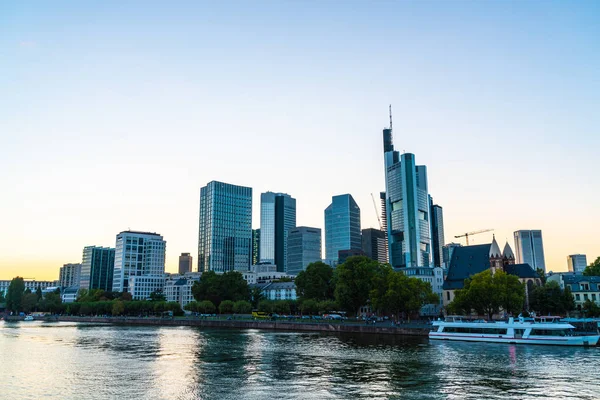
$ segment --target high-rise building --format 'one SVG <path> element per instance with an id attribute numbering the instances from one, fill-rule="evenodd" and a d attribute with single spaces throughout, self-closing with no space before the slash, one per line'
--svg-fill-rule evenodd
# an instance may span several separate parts
<path id="1" fill-rule="evenodd" d="M 587 260 L 586 255 L 582 254 L 576 254 L 567 256 L 568 270 L 569 272 L 573 272 L 577 274 L 581 274 L 587 266 Z"/>
<path id="2" fill-rule="evenodd" d="M 113 280 L 115 257 L 115 248 L 92 246 L 87 246 L 83 249 L 81 275 L 79 287 L 83 289 L 101 289 L 107 291 L 113 291 Z"/>
<path id="3" fill-rule="evenodd" d="M 443 257 L 444 235 L 443 210 L 441 206 L 433 204 L 433 200 L 430 195 L 430 204 L 431 236 L 431 242 L 433 266 L 441 267 L 443 263 Z"/>
<path id="4" fill-rule="evenodd" d="M 332 196 L 332 202 L 325 210 L 325 237 L 326 259 L 333 263 L 337 262 L 340 250 L 362 250 L 360 219 L 360 209 L 350 194 Z"/>
<path id="5" fill-rule="evenodd" d="M 193 258 L 190 254 L 191 253 L 182 253 L 179 257 L 179 267 L 178 271 L 180 275 L 182 275 L 186 273 L 192 272 L 192 268 Z"/>
<path id="6" fill-rule="evenodd" d="M 79 286 L 80 276 L 81 272 L 82 264 L 78 263 L 69 263 L 64 265 L 60 268 L 59 277 L 59 285 L 64 288 L 74 286 L 76 285 Z"/>
<path id="7" fill-rule="evenodd" d="M 362 250 L 366 256 L 381 263 L 387 263 L 387 256 L 385 243 L 386 239 L 386 234 L 384 231 L 377 229 L 370 228 L 366 229 L 363 229 L 361 237 L 362 243 Z"/>
<path id="8" fill-rule="evenodd" d="M 285 272 L 289 275 L 297 275 L 300 271 L 305 270 L 308 265 L 313 262 L 320 261 L 322 256 L 321 235 L 321 229 L 309 227 L 297 227 L 289 230 L 288 236 L 287 253 L 287 269 Z"/>
<path id="9" fill-rule="evenodd" d="M 257 265 L 260 261 L 260 229 L 253 229 L 252 232 L 252 265 Z"/>
<path id="10" fill-rule="evenodd" d="M 442 247 L 442 260 L 443 266 L 444 268 L 448 268 L 450 264 L 451 258 L 452 260 L 452 255 L 454 251 L 457 247 L 461 247 L 461 244 L 457 243 L 448 243 Z"/>
<path id="11" fill-rule="evenodd" d="M 401 154 L 394 150 L 392 135 L 391 120 L 390 128 L 383 130 L 384 151 L 386 186 L 386 213 L 389 261 L 393 268 L 429 266 L 431 264 L 430 213 L 426 167 L 416 165 L 414 155 L 410 153 Z"/>
<path id="12" fill-rule="evenodd" d="M 203 272 L 211 270 L 220 273 L 234 270 L 247 271 L 251 265 L 252 257 L 252 188 L 213 181 L 201 188 L 200 203 L 198 258 L 198 271 Z"/>
<path id="13" fill-rule="evenodd" d="M 516 259 L 518 264 L 527 263 L 534 269 L 541 268 L 546 272 L 542 235 L 541 230 L 521 230 L 514 232 L 515 247 L 516 253 Z"/>
<path id="14" fill-rule="evenodd" d="M 288 231 L 296 226 L 296 200 L 287 194 L 283 193 L 266 192 L 261 194 L 261 209 L 260 263 L 268 262 L 277 265 L 279 272 L 284 272 L 286 267 L 287 257 L 287 239 Z"/>
<path id="15" fill-rule="evenodd" d="M 156 233 L 132 231 L 123 231 L 117 235 L 113 279 L 113 291 L 120 292 L 129 292 L 134 299 L 147 299 L 152 292 L 162 291 L 164 287 L 164 282 L 166 243 L 161 235 Z"/>

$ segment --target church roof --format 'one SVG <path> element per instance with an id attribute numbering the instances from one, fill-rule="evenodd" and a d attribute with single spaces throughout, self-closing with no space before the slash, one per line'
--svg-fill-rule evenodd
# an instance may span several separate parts
<path id="1" fill-rule="evenodd" d="M 510 264 L 505 266 L 506 273 L 516 276 L 523 279 L 526 278 L 539 278 L 539 277 L 535 270 L 528 264 L 524 263 L 525 264 Z"/>
<path id="2" fill-rule="evenodd" d="M 503 250 L 503 257 L 508 259 L 512 258 L 513 259 L 516 257 L 507 241 L 506 243 Z"/>
<path id="3" fill-rule="evenodd" d="M 489 254 L 489 258 L 501 258 L 502 256 L 499 246 L 494 236 L 493 240 L 490 246 Z"/>

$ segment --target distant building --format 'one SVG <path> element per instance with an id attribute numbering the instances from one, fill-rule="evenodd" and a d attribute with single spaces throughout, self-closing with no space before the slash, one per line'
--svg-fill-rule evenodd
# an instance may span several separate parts
<path id="1" fill-rule="evenodd" d="M 387 263 L 386 238 L 386 232 L 378 229 L 369 228 L 362 230 L 361 238 L 362 244 L 362 252 L 368 257 L 381 263 Z"/>
<path id="2" fill-rule="evenodd" d="M 297 227 L 292 229 L 288 233 L 287 258 L 287 268 L 286 273 L 290 275 L 296 275 L 301 271 L 305 270 L 310 263 L 321 261 L 322 254 L 321 239 L 321 229 L 309 227 Z"/>
<path id="3" fill-rule="evenodd" d="M 576 254 L 567 256 L 568 270 L 569 272 L 573 272 L 577 274 L 582 274 L 585 269 L 588 265 L 586 255 L 582 254 Z"/>
<path id="4" fill-rule="evenodd" d="M 42 290 L 45 290 L 50 287 L 58 288 L 54 281 L 40 281 L 25 279 L 24 282 L 26 291 L 28 289 L 35 293 L 38 287 Z M 7 291 L 12 279 L 10 280 L 0 280 L 0 293 L 7 294 Z"/>
<path id="5" fill-rule="evenodd" d="M 220 273 L 236 270 L 241 271 L 247 271 L 251 264 L 252 254 L 252 188 L 213 181 L 201 188 L 200 202 L 198 261 L 198 271 L 203 272 L 211 270 Z"/>
<path id="6" fill-rule="evenodd" d="M 80 288 L 89 290 L 92 289 L 101 289 L 107 291 L 113 291 L 113 280 L 115 256 L 115 249 L 106 247 L 87 246 L 83 249 L 81 275 L 79 285 Z"/>
<path id="7" fill-rule="evenodd" d="M 78 286 L 70 286 L 72 287 L 63 288 L 63 289 L 60 294 L 62 302 L 65 303 L 72 303 L 76 301 L 78 293 L 80 289 Z"/>
<path id="8" fill-rule="evenodd" d="M 75 285 L 79 286 L 80 277 L 81 273 L 82 265 L 81 263 L 69 263 L 64 265 L 60 268 L 59 275 L 59 281 L 60 287 L 66 288 L 67 287 L 75 286 Z"/>
<path id="9" fill-rule="evenodd" d="M 287 194 L 283 193 L 266 192 L 261 194 L 260 239 L 260 263 L 269 262 L 278 266 L 280 272 L 286 271 L 287 257 L 287 237 L 289 230 L 296 226 L 296 199 Z"/>
<path id="10" fill-rule="evenodd" d="M 179 257 L 179 267 L 178 271 L 180 275 L 182 275 L 186 273 L 192 272 L 192 268 L 193 258 L 190 254 L 191 253 L 182 253 Z"/>
<path id="11" fill-rule="evenodd" d="M 252 265 L 257 265 L 260 261 L 260 229 L 253 229 L 252 232 Z"/>
<path id="12" fill-rule="evenodd" d="M 542 235 L 542 230 L 519 230 L 514 233 L 516 256 L 517 263 L 527 263 L 534 269 L 541 268 L 546 272 Z"/>
<path id="13" fill-rule="evenodd" d="M 332 196 L 332 202 L 325 210 L 325 239 L 326 259 L 335 261 L 338 260 L 338 252 L 341 250 L 362 250 L 360 220 L 360 209 L 350 194 Z"/>
<path id="14" fill-rule="evenodd" d="M 291 282 L 272 282 L 274 283 L 256 284 L 251 286 L 251 288 L 260 288 L 261 292 L 265 299 L 270 300 L 297 300 L 296 289 L 295 283 Z"/>
<path id="15" fill-rule="evenodd" d="M 563 290 L 567 287 L 569 287 L 572 293 L 577 310 L 581 310 L 585 302 L 589 300 L 594 302 L 598 305 L 600 305 L 600 276 L 585 276 L 578 274 L 571 274 L 567 273 L 565 274 L 553 274 L 548 277 L 546 281 L 556 281 Z"/>
<path id="16" fill-rule="evenodd" d="M 448 243 L 442 247 L 442 260 L 444 268 L 448 268 L 450 264 L 450 261 L 452 258 L 453 251 L 458 247 L 461 247 L 461 244 L 457 243 Z"/>
<path id="17" fill-rule="evenodd" d="M 365 253 L 361 250 L 363 249 L 356 250 L 351 249 L 347 250 L 339 250 L 338 253 L 338 263 L 340 264 L 346 262 L 346 261 L 349 257 L 358 256 L 365 256 Z"/>
<path id="18" fill-rule="evenodd" d="M 147 299 L 152 292 L 163 290 L 164 286 L 166 243 L 161 235 L 156 233 L 132 231 L 123 231 L 117 235 L 113 279 L 113 291 L 120 292 L 129 292 L 134 299 Z"/>
<path id="19" fill-rule="evenodd" d="M 381 214 L 381 229 L 384 233 L 385 247 L 386 263 L 389 263 L 389 255 L 388 238 L 387 233 L 388 231 L 387 224 L 386 197 L 386 192 L 380 192 Z"/>
<path id="20" fill-rule="evenodd" d="M 444 236 L 443 210 L 441 206 L 433 204 L 433 200 L 430 195 L 430 209 L 431 231 L 432 265 L 440 268 L 443 264 L 443 246 L 445 245 Z"/>
<path id="21" fill-rule="evenodd" d="M 432 289 L 432 292 L 438 295 L 439 299 L 439 304 L 428 304 L 422 307 L 420 311 L 420 315 L 425 316 L 438 316 L 442 310 L 443 304 L 443 293 L 444 275 L 442 267 L 408 267 L 401 269 L 401 272 L 410 277 L 419 279 L 430 284 Z"/>
<path id="22" fill-rule="evenodd" d="M 202 273 L 196 272 L 189 272 L 182 274 L 170 274 L 166 277 L 164 289 L 164 294 L 166 301 L 173 302 L 177 302 L 183 307 L 194 300 L 191 288 L 195 282 L 199 282 L 201 278 Z"/>
<path id="23" fill-rule="evenodd" d="M 294 278 L 286 273 L 277 270 L 277 266 L 273 264 L 265 263 L 265 264 L 252 265 L 249 271 L 241 272 L 243 277 L 249 285 L 270 283 L 279 280 L 283 278 Z"/>

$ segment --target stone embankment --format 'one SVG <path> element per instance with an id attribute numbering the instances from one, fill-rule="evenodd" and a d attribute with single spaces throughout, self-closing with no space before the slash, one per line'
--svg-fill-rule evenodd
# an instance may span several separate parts
<path id="1" fill-rule="evenodd" d="M 101 323 L 120 325 L 172 326 L 190 326 L 212 328 L 251 329 L 295 331 L 306 331 L 340 333 L 380 334 L 391 335 L 427 336 L 430 328 L 427 324 L 419 323 L 403 324 L 395 326 L 388 323 L 374 324 L 365 324 L 348 322 L 342 323 L 314 322 L 310 323 L 304 322 L 257 320 L 231 320 L 204 318 L 148 318 L 126 317 L 80 317 L 61 316 L 57 317 L 45 317 L 46 320 L 70 322 Z M 7 320 L 22 320 L 22 317 L 6 317 Z"/>

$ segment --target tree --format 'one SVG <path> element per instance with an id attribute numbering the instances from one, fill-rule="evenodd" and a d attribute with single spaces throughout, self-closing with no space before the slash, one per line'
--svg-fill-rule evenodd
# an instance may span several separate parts
<path id="1" fill-rule="evenodd" d="M 42 300 L 38 301 L 38 304 L 43 311 L 47 311 L 53 313 L 58 312 L 61 308 L 62 301 L 60 295 L 54 292 L 50 293 L 47 293 Z"/>
<path id="2" fill-rule="evenodd" d="M 43 296 L 41 287 L 39 286 L 38 286 L 35 293 L 36 293 L 36 297 L 39 302 L 41 300 Z"/>
<path id="3" fill-rule="evenodd" d="M 536 273 L 540 279 L 543 285 L 545 284 L 547 279 L 546 274 L 544 270 L 545 269 L 540 268 L 536 268 Z"/>
<path id="4" fill-rule="evenodd" d="M 24 293 L 22 300 L 21 309 L 26 313 L 28 313 L 34 310 L 37 304 L 37 297 L 35 293 Z"/>
<path id="5" fill-rule="evenodd" d="M 184 309 L 189 311 L 192 312 L 198 312 L 198 307 L 199 303 L 195 301 L 192 301 L 184 306 Z"/>
<path id="6" fill-rule="evenodd" d="M 279 301 L 275 301 L 272 308 L 274 313 L 283 314 L 289 314 L 291 309 L 290 306 L 290 302 L 289 302 L 285 300 L 281 300 Z"/>
<path id="7" fill-rule="evenodd" d="M 213 313 L 217 310 L 216 309 L 215 305 L 210 301 L 208 300 L 204 300 L 198 303 L 198 311 L 202 313 Z"/>
<path id="8" fill-rule="evenodd" d="M 258 308 L 258 305 L 260 302 L 264 297 L 262 293 L 262 289 L 259 287 L 253 287 L 251 291 L 251 304 L 253 308 Z"/>
<path id="9" fill-rule="evenodd" d="M 548 281 L 544 286 L 535 287 L 530 297 L 530 308 L 541 314 L 563 314 L 572 310 L 576 307 L 572 296 L 571 289 L 567 286 L 564 291 L 560 289 L 559 284 L 555 281 Z"/>
<path id="10" fill-rule="evenodd" d="M 335 301 L 331 300 L 326 300 L 322 301 L 317 302 L 317 309 L 319 313 L 325 313 L 335 311 L 339 308 Z M 310 301 L 312 300 L 307 300 Z"/>
<path id="11" fill-rule="evenodd" d="M 208 300 L 218 306 L 224 300 L 229 300 L 233 301 L 246 300 L 250 299 L 250 290 L 241 273 L 234 271 L 227 272 L 223 274 L 217 274 L 213 271 L 203 272 L 200 282 L 195 282 L 192 288 L 192 293 L 197 301 Z"/>
<path id="12" fill-rule="evenodd" d="M 22 311 L 22 302 L 24 294 L 25 288 L 24 279 L 21 277 L 16 277 L 12 279 L 7 290 L 6 301 L 6 305 L 7 309 L 16 312 Z"/>
<path id="13" fill-rule="evenodd" d="M 316 300 L 312 299 L 307 299 L 302 301 L 300 308 L 302 313 L 310 315 L 315 314 L 319 311 L 318 303 Z"/>
<path id="14" fill-rule="evenodd" d="M 295 279 L 296 289 L 298 296 L 302 299 L 329 300 L 333 299 L 335 287 L 334 280 L 334 273 L 332 268 L 328 265 L 319 261 L 308 264 L 306 270 L 300 272 Z"/>
<path id="15" fill-rule="evenodd" d="M 224 314 L 229 314 L 233 312 L 234 304 L 235 304 L 233 301 L 229 300 L 225 300 L 221 302 L 219 306 L 219 313 Z"/>
<path id="16" fill-rule="evenodd" d="M 150 301 L 158 302 L 162 302 L 166 301 L 166 298 L 162 291 L 163 290 L 157 290 L 150 293 L 149 298 Z"/>
<path id="17" fill-rule="evenodd" d="M 262 299 L 258 304 L 258 311 L 268 313 L 272 313 L 273 311 L 273 301 L 265 299 Z"/>
<path id="18" fill-rule="evenodd" d="M 344 310 L 358 314 L 360 307 L 366 305 L 369 299 L 369 295 L 373 285 L 373 278 L 379 263 L 364 256 L 353 256 L 348 258 L 345 262 L 337 266 L 335 273 L 335 300 Z"/>
<path id="19" fill-rule="evenodd" d="M 121 315 L 125 311 L 125 307 L 122 301 L 118 300 L 117 300 L 113 302 L 111 312 L 113 316 L 117 316 Z"/>
<path id="20" fill-rule="evenodd" d="M 600 257 L 597 257 L 596 260 L 588 265 L 583 272 L 583 275 L 588 276 L 600 276 Z"/>
<path id="21" fill-rule="evenodd" d="M 587 317 L 591 317 L 591 318 L 600 316 L 600 308 L 595 302 L 588 299 L 589 300 L 586 300 L 583 306 L 583 311 L 586 316 Z"/>
<path id="22" fill-rule="evenodd" d="M 239 300 L 234 303 L 233 308 L 234 313 L 239 314 L 250 314 L 252 310 L 252 305 L 250 302 L 243 300 Z"/>
<path id="23" fill-rule="evenodd" d="M 6 301 L 6 299 L 3 291 L 0 291 L 0 303 L 5 303 Z"/>

